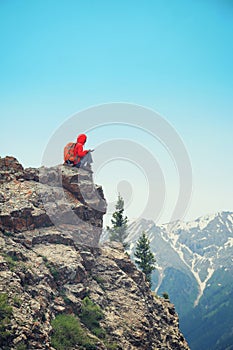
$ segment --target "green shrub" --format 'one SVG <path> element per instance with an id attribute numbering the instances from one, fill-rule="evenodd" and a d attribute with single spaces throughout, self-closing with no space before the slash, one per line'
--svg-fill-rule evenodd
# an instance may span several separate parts
<path id="1" fill-rule="evenodd" d="M 55 281 L 58 281 L 60 276 L 59 272 L 57 268 L 51 264 L 45 256 L 41 256 L 44 262 L 46 267 L 50 270 L 50 272 L 53 277 Z"/>
<path id="2" fill-rule="evenodd" d="M 107 350 L 114 350 L 118 349 L 118 344 L 114 342 L 113 343 L 107 342 L 105 342 L 105 347 L 106 345 Z"/>
<path id="3" fill-rule="evenodd" d="M 50 273 L 51 273 L 55 281 L 58 281 L 60 276 L 59 273 L 59 272 L 55 267 L 50 265 L 50 269 L 49 267 L 50 271 Z"/>
<path id="4" fill-rule="evenodd" d="M 162 295 L 164 299 L 168 300 L 169 298 L 169 296 L 167 292 L 164 292 Z"/>
<path id="5" fill-rule="evenodd" d="M 94 275 L 93 278 L 99 285 L 103 290 L 106 290 L 105 283 L 106 285 L 106 280 L 102 277 L 98 275 Z"/>
<path id="6" fill-rule="evenodd" d="M 91 330 L 93 334 L 99 338 L 104 339 L 106 336 L 106 331 L 102 328 L 99 326 L 97 327 L 91 329 Z"/>
<path id="7" fill-rule="evenodd" d="M 53 333 L 51 339 L 51 345 L 57 350 L 67 350 L 72 348 L 76 345 L 80 345 L 83 349 L 87 349 L 92 350 L 96 349 L 96 345 L 94 343 L 86 334 L 81 327 L 79 320 L 75 317 L 71 315 L 60 314 L 51 322 L 53 329 Z"/>
<path id="8" fill-rule="evenodd" d="M 2 253 L 2 255 L 5 259 L 8 265 L 10 270 L 13 271 L 14 271 L 17 264 L 18 258 L 15 256 L 11 256 L 6 253 Z"/>
<path id="9" fill-rule="evenodd" d="M 27 349 L 27 345 L 24 343 L 23 342 L 19 343 L 16 347 L 16 350 L 26 350 Z"/>
<path id="10" fill-rule="evenodd" d="M 42 258 L 45 263 L 49 262 L 48 261 L 47 257 L 43 255 L 41 255 Z"/>
<path id="11" fill-rule="evenodd" d="M 14 295 L 13 302 L 14 306 L 19 307 L 21 306 L 22 302 L 22 301 L 19 297 L 15 296 Z"/>
<path id="12" fill-rule="evenodd" d="M 104 278 L 100 276 L 96 275 L 94 276 L 93 277 L 93 278 L 97 283 L 101 285 L 105 283 L 106 282 Z"/>
<path id="13" fill-rule="evenodd" d="M 82 302 L 81 314 L 79 315 L 81 320 L 86 326 L 88 328 L 98 337 L 103 338 L 105 337 L 105 332 L 100 326 L 99 322 L 103 317 L 103 313 L 100 307 L 93 302 L 92 301 L 89 297 L 85 297 Z"/>
<path id="14" fill-rule="evenodd" d="M 10 330 L 8 330 L 8 328 L 10 324 L 10 319 L 12 315 L 12 308 L 8 303 L 8 298 L 6 293 L 1 293 L 0 296 L 0 344 L 1 346 L 6 344 L 7 341 L 11 336 L 12 335 Z"/>
<path id="15" fill-rule="evenodd" d="M 3 231 L 3 234 L 7 237 L 13 237 L 14 235 L 14 233 L 7 231 Z"/>

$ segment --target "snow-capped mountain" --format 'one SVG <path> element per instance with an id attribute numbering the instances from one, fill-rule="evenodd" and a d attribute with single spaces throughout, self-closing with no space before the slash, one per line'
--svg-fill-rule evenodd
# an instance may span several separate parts
<path id="1" fill-rule="evenodd" d="M 151 249 L 154 253 L 156 258 L 157 268 L 153 274 L 153 287 L 158 294 L 162 294 L 164 291 L 168 292 L 171 300 L 175 305 L 180 316 L 181 326 L 191 342 L 191 346 L 192 350 L 211 349 L 216 349 L 223 350 L 227 349 L 226 344 L 221 348 L 220 334 L 211 326 L 212 322 L 211 317 L 204 318 L 211 310 L 214 320 L 222 313 L 227 304 L 227 312 L 231 311 L 233 315 L 233 301 L 227 300 L 233 288 L 233 213 L 229 212 L 220 212 L 215 214 L 203 216 L 193 221 L 187 222 L 178 221 L 162 225 L 155 225 L 154 221 L 142 219 L 134 222 L 129 226 L 129 232 L 128 241 L 130 244 L 130 250 L 132 254 L 136 244 L 136 242 L 143 231 L 146 231 L 151 241 Z M 214 334 L 211 333 L 211 342 L 203 347 L 197 339 L 201 339 L 201 335 L 196 330 L 198 327 L 201 334 L 203 329 L 203 318 L 209 324 L 209 328 L 213 330 Z M 231 334 L 233 327 L 233 316 L 226 317 L 227 324 L 225 329 L 230 329 L 227 335 Z M 233 333 L 230 339 L 233 348 Z M 187 329 L 190 320 L 190 325 L 193 329 Z M 220 341 L 220 348 L 215 344 Z M 223 309 L 218 307 L 223 303 Z M 192 319 L 195 314 L 195 320 Z"/>

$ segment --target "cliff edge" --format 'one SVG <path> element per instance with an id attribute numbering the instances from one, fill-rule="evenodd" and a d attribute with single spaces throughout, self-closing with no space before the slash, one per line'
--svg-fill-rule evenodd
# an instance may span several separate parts
<path id="1" fill-rule="evenodd" d="M 188 345 L 179 330 L 178 317 L 173 306 L 170 302 L 156 296 L 150 290 L 143 273 L 139 271 L 124 252 L 121 245 L 113 242 L 100 247 L 99 242 L 102 229 L 102 218 L 107 209 L 101 186 L 94 185 L 91 173 L 84 170 L 75 169 L 60 165 L 52 168 L 26 169 L 13 157 L 0 158 L 0 325 L 0 349 L 5 350 L 43 349 L 48 350 L 59 349 L 112 349 L 131 350 L 174 349 L 189 350 Z M 81 330 L 72 332 L 75 321 Z M 72 317 L 73 323 L 67 324 L 68 316 Z M 57 326 L 63 319 L 62 328 Z"/>

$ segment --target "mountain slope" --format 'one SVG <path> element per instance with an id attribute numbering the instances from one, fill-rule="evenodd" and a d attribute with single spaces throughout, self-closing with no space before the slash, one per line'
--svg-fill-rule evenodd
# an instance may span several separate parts
<path id="1" fill-rule="evenodd" d="M 232 320 L 233 304 L 233 296 L 232 283 L 233 269 L 219 268 L 212 276 L 197 307 L 193 311 L 186 315 L 182 321 L 182 330 L 190 341 L 191 347 L 193 349 L 213 349 L 220 350 L 233 349 L 233 324 Z"/>

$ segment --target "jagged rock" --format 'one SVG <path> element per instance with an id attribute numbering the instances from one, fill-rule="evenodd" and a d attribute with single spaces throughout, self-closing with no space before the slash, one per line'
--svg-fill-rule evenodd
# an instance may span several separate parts
<path id="1" fill-rule="evenodd" d="M 25 170 L 12 156 L 1 160 L 0 173 L 5 175 L 1 177 L 0 192 L 0 293 L 7 293 L 8 302 L 12 307 L 12 315 L 9 320 L 7 346 L 12 350 L 17 350 L 23 343 L 28 349 L 54 350 L 51 344 L 52 327 L 51 322 L 56 315 L 67 313 L 80 317 L 83 299 L 87 296 L 102 309 L 103 317 L 99 325 L 106 331 L 105 339 L 98 337 L 80 321 L 84 332 L 94 341 L 96 349 L 141 350 L 173 349 L 188 350 L 188 345 L 179 330 L 178 318 L 173 305 L 169 302 L 152 294 L 143 274 L 130 260 L 119 243 L 111 243 L 99 246 L 99 238 L 102 227 L 102 216 L 106 209 L 106 205 L 101 187 L 93 185 L 91 173 L 61 166 L 39 171 L 35 169 Z M 5 340 L 0 340 L 0 349 L 6 346 Z M 74 349 L 80 349 L 78 344 Z"/>
<path id="2" fill-rule="evenodd" d="M 10 181 L 15 178 L 19 178 L 24 175 L 23 174 L 24 170 L 22 165 L 20 164 L 16 158 L 10 156 L 6 156 L 8 157 L 2 158 L 0 156 L 0 183 L 6 182 Z"/>
<path id="3" fill-rule="evenodd" d="M 60 231 L 69 232 L 78 242 L 93 246 L 98 245 L 100 236 L 102 231 L 102 219 L 103 215 L 106 211 L 106 203 L 100 186 L 96 187 L 93 183 L 92 174 L 85 170 L 67 167 L 61 165 L 56 167 L 35 169 L 31 168 L 24 170 L 15 158 L 12 157 L 0 158 L 0 176 L 1 181 L 0 192 L 0 230 L 10 232 L 20 232 L 33 230 L 39 228 L 55 226 L 59 227 Z"/>
<path id="4" fill-rule="evenodd" d="M 24 170 L 23 179 L 28 180 L 39 182 L 39 169 L 31 168 L 27 168 Z"/>
<path id="5" fill-rule="evenodd" d="M 139 271 L 136 268 L 117 244 L 105 246 L 102 250 L 102 254 L 96 259 L 96 265 L 92 273 L 96 275 L 103 292 L 102 296 L 94 287 L 91 291 L 91 297 L 97 304 L 101 305 L 105 312 L 105 324 L 115 340 L 121 344 L 121 349 L 134 349 L 138 348 L 145 349 L 159 349 L 162 342 L 165 349 L 188 349 L 181 334 L 174 331 L 174 329 L 178 329 L 178 318 L 173 307 L 169 302 L 165 302 L 159 298 L 154 298 L 151 293 L 148 285 L 145 281 L 144 275 Z M 164 337 L 161 334 L 161 330 L 166 330 Z M 124 334 L 124 339 L 121 338 Z"/>

